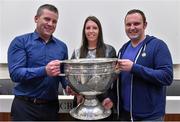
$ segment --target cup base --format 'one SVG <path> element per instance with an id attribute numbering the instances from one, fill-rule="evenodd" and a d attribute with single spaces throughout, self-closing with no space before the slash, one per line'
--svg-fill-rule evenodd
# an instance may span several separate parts
<path id="1" fill-rule="evenodd" d="M 76 107 L 71 110 L 70 111 L 70 115 L 75 118 L 81 120 L 98 120 L 103 119 L 111 115 L 111 110 L 108 110 L 104 109 L 104 108 L 98 101 L 98 104 L 94 106 L 95 105 L 90 106 L 92 105 L 86 105 L 83 103 L 80 104 Z"/>

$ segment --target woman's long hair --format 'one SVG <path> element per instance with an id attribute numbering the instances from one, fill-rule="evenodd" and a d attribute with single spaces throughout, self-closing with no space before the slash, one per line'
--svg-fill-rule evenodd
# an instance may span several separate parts
<path id="1" fill-rule="evenodd" d="M 88 17 L 87 17 L 84 23 L 82 34 L 82 44 L 80 48 L 80 58 L 86 58 L 88 51 L 88 41 L 85 34 L 85 27 L 87 22 L 91 20 L 92 21 L 96 23 L 99 29 L 98 40 L 97 39 L 96 53 L 96 57 L 105 57 L 106 49 L 106 47 L 103 40 L 103 36 L 101 24 L 99 20 L 94 16 L 90 16 Z"/>

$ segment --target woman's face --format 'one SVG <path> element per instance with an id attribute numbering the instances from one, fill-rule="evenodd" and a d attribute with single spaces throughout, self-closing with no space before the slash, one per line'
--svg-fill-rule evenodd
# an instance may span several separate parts
<path id="1" fill-rule="evenodd" d="M 99 32 L 99 28 L 97 24 L 91 20 L 87 21 L 87 22 L 85 26 L 85 34 L 89 44 L 90 43 L 92 42 L 93 44 L 95 42 L 96 43 L 98 39 Z"/>

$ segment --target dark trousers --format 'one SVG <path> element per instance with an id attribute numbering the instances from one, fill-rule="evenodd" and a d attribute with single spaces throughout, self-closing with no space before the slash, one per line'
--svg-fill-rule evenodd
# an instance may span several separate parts
<path id="1" fill-rule="evenodd" d="M 119 119 L 118 120 L 126 122 L 127 121 L 132 121 L 131 118 L 130 113 L 124 110 L 123 109 L 120 113 Z M 141 122 L 145 121 L 152 122 L 156 121 L 163 122 L 164 120 L 164 116 L 160 116 L 160 117 L 153 119 L 148 119 L 150 118 L 144 119 L 143 119 L 139 117 L 133 118 L 133 121 L 143 121 Z"/>
<path id="2" fill-rule="evenodd" d="M 23 100 L 15 97 L 12 104 L 11 111 L 11 117 L 12 121 L 43 121 L 56 121 L 60 118 L 58 116 L 59 106 L 58 99 L 57 102 L 49 104 L 35 104 L 28 101 Z"/>

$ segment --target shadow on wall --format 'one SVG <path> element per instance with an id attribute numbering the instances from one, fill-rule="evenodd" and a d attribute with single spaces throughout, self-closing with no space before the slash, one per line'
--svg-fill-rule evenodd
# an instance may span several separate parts
<path id="1" fill-rule="evenodd" d="M 13 94 L 12 91 L 14 84 L 10 79 L 0 79 L 0 95 L 12 95 Z M 59 86 L 59 95 L 63 95 L 63 92 L 61 84 Z"/>

